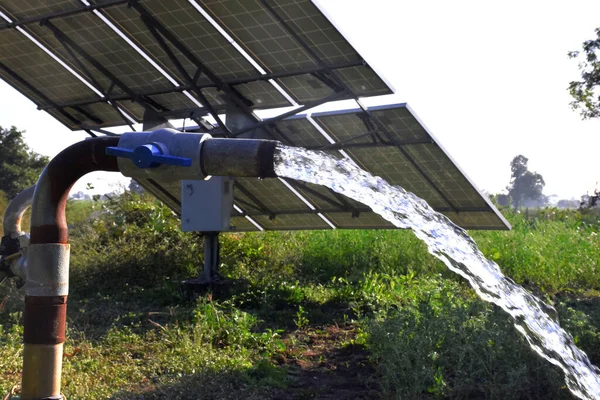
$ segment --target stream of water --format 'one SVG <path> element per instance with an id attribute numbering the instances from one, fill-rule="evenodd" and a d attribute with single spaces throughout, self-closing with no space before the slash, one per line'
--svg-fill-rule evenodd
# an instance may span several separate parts
<path id="1" fill-rule="evenodd" d="M 430 253 L 445 263 L 449 269 L 466 278 L 481 298 L 499 306 L 513 317 L 516 329 L 525 336 L 531 347 L 540 355 L 563 370 L 568 388 L 578 397 L 586 399 L 600 399 L 600 370 L 591 363 L 585 353 L 575 346 L 572 336 L 559 326 L 555 310 L 502 274 L 497 264 L 485 258 L 471 237 L 442 214 L 436 212 L 423 200 L 400 187 L 391 185 L 381 178 L 370 174 L 349 161 L 335 158 L 327 153 L 280 145 L 275 153 L 275 173 L 280 176 L 322 185 L 366 205 L 398 228 L 411 228 L 416 236 L 427 244 Z"/>

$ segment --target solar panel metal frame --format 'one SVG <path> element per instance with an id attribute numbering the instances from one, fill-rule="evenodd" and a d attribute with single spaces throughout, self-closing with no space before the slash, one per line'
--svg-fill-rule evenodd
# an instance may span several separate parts
<path id="1" fill-rule="evenodd" d="M 111 134 L 104 127 L 154 120 L 173 118 L 190 118 L 198 122 L 203 116 L 211 115 L 219 126 L 210 133 L 226 137 L 244 137 L 252 134 L 294 145 L 282 132 L 281 123 L 305 118 L 322 138 L 329 136 L 316 120 L 332 115 L 343 115 L 349 112 L 315 114 L 311 117 L 294 115 L 329 101 L 354 98 L 361 109 L 349 111 L 363 113 L 380 135 L 389 136 L 384 125 L 373 114 L 379 108 L 365 109 L 357 96 L 392 93 L 392 89 L 365 61 L 321 10 L 309 0 L 258 0 L 252 4 L 238 0 L 204 1 L 201 6 L 194 0 L 187 0 L 189 11 L 198 10 L 197 18 L 178 18 L 169 24 L 169 13 L 186 9 L 183 0 L 178 0 L 178 8 L 169 9 L 156 0 L 63 0 L 47 5 L 46 11 L 32 7 L 18 10 L 17 1 L 6 0 L 5 4 L 13 4 L 12 14 L 0 6 L 1 15 L 7 22 L 0 25 L 0 47 L 3 33 L 16 30 L 36 45 L 30 53 L 52 58 L 76 78 L 75 85 L 84 91 L 96 93 L 96 98 L 53 99 L 54 91 L 43 93 L 44 87 L 30 84 L 22 69 L 17 71 L 0 61 L 0 75 L 3 79 L 71 129 L 83 129 L 93 136 L 98 132 Z M 269 229 L 385 228 L 394 227 L 362 205 L 324 188 L 284 179 L 261 182 L 239 179 L 236 185 L 238 189 L 232 221 L 240 230 Z M 215 72 L 196 48 L 185 45 L 185 31 L 177 31 L 178 26 L 202 23 L 209 38 L 230 43 L 229 58 L 237 57 L 237 66 L 244 57 L 248 63 L 246 70 L 228 75 Z M 108 40 L 115 41 L 128 58 L 127 50 L 132 52 L 131 62 L 144 61 L 136 58 L 135 52 L 150 64 L 145 72 L 165 81 L 162 86 L 146 85 L 147 78 L 132 82 L 131 77 L 76 34 L 78 27 L 87 35 L 92 25 Z M 180 208 L 178 189 L 169 183 L 145 181 L 141 184 L 177 212 Z M 273 107 L 284 105 L 283 100 L 301 107 L 267 121 L 260 121 L 253 112 L 261 95 L 271 100 L 262 106 Z M 291 44 L 283 52 L 303 54 L 305 62 L 297 68 L 282 68 L 273 48 L 281 43 Z M 457 166 L 458 175 L 463 175 L 485 205 L 469 212 L 485 212 L 498 218 L 495 230 L 509 227 L 508 223 Z M 252 121 L 241 129 L 230 129 L 221 119 L 221 112 L 229 111 L 232 106 Z M 251 14 L 267 24 L 256 23 L 254 32 L 260 35 L 264 29 L 267 37 L 279 37 L 278 41 L 258 42 L 265 50 L 255 47 L 256 35 L 242 40 Z M 287 197 L 292 207 L 284 207 L 271 201 L 265 194 L 274 190 Z M 78 21 L 93 12 L 102 22 L 82 27 Z M 334 224 L 339 213 L 348 213 L 356 224 Z M 340 143 L 333 143 L 329 137 L 324 147 L 339 150 L 342 155 L 348 156 Z M 437 209 L 447 213 L 460 211 L 437 189 L 450 207 Z M 233 14 L 243 15 L 243 21 L 230 22 Z M 442 154 L 456 167 L 443 148 L 439 147 Z M 129 24 L 129 31 L 123 30 L 123 24 Z M 478 229 L 491 227 L 471 226 Z"/>

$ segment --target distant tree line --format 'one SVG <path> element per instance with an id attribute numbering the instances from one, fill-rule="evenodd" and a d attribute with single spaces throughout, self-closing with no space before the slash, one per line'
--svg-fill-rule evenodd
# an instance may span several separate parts
<path id="1" fill-rule="evenodd" d="M 583 42 L 581 50 L 568 52 L 568 57 L 577 60 L 581 76 L 579 80 L 571 81 L 568 86 L 569 92 L 573 99 L 570 104 L 573 109 L 579 112 L 583 119 L 600 118 L 600 28 L 594 29 L 595 37 Z M 527 167 L 528 158 L 518 154 L 511 162 L 511 181 L 507 189 L 508 193 L 495 195 L 494 199 L 500 206 L 507 206 L 511 205 L 515 208 L 538 206 L 544 206 L 548 204 L 548 198 L 542 194 L 545 183 L 542 176 L 538 173 L 529 171 Z M 600 205 L 600 192 L 596 191 L 591 195 L 583 195 L 581 201 L 561 199 L 555 205 L 560 208 L 587 208 Z"/>
<path id="2" fill-rule="evenodd" d="M 569 82 L 568 91 L 573 99 L 570 104 L 573 109 L 579 112 L 583 119 L 600 118 L 600 28 L 595 28 L 595 37 L 583 42 L 581 50 L 568 52 L 568 57 L 579 61 L 579 67 L 582 79 Z M 527 171 L 527 158 L 519 155 L 511 163 L 512 174 L 511 179 L 511 185 L 507 188 L 509 193 L 495 196 L 498 204 L 503 205 L 512 204 L 515 208 L 526 206 L 529 198 L 543 200 L 542 190 L 545 183 L 541 175 Z M 573 199 L 561 199 L 555 204 L 559 208 L 588 208 L 600 205 L 600 193 L 597 189 L 592 195 L 586 194 L 582 196 L 580 201 Z"/>
<path id="3" fill-rule="evenodd" d="M 528 158 L 522 155 L 518 155 L 510 162 L 511 170 L 511 179 L 509 185 L 506 187 L 507 193 L 492 195 L 490 197 L 497 205 L 507 207 L 511 206 L 515 209 L 528 208 L 536 208 L 548 206 L 552 197 L 557 197 L 544 195 L 543 190 L 545 186 L 545 181 L 540 173 L 529 171 L 528 166 Z M 600 206 L 600 192 L 596 190 L 593 195 L 586 194 L 581 196 L 581 200 L 573 199 L 559 199 L 554 205 L 558 208 L 581 209 Z"/>

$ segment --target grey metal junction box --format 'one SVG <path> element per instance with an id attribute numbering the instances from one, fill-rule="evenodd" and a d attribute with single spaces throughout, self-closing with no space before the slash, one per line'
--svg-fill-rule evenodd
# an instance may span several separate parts
<path id="1" fill-rule="evenodd" d="M 182 180 L 181 191 L 181 226 L 183 231 L 188 232 L 219 232 L 235 230 L 230 223 L 230 216 L 233 206 L 233 191 L 235 180 L 231 177 L 213 176 L 205 180 Z"/>

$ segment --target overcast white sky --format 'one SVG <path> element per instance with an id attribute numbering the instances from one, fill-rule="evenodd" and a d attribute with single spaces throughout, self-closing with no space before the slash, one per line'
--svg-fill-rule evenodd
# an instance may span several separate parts
<path id="1" fill-rule="evenodd" d="M 494 1 L 319 0 L 318 4 L 373 68 L 387 79 L 397 91 L 389 102 L 408 102 L 450 154 L 480 188 L 493 193 L 501 192 L 509 183 L 511 159 L 518 154 L 528 156 L 530 168 L 542 174 L 546 182 L 546 194 L 556 194 L 563 198 L 577 197 L 593 189 L 600 178 L 600 121 L 583 121 L 569 107 L 568 83 L 578 77 L 577 62 L 567 58 L 567 51 L 579 49 L 583 41 L 594 36 L 593 28 L 600 25 L 600 1 Z M 27 129 L 26 142 L 37 152 L 52 156 L 68 145 L 88 136 L 79 132 L 71 132 L 6 84 L 0 82 L 0 125 Z M 105 174 L 98 177 L 83 177 L 74 190 L 81 190 L 88 181 L 105 190 L 117 174 Z"/>

